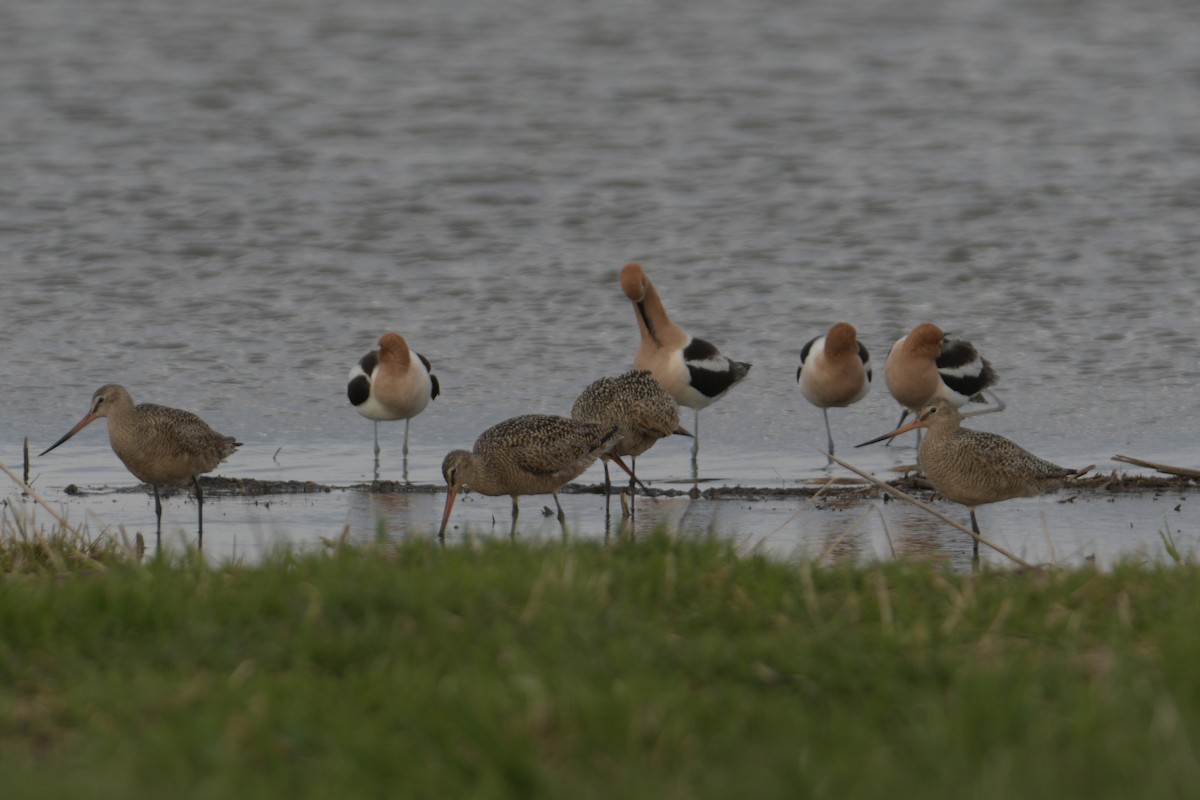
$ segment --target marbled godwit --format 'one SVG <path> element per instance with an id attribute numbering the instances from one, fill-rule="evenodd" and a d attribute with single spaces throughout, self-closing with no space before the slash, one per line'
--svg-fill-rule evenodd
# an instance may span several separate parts
<path id="1" fill-rule="evenodd" d="M 403 479 L 407 481 L 407 462 L 410 419 L 421 412 L 440 392 L 439 382 L 431 372 L 431 364 L 425 357 L 410 350 L 403 337 L 393 332 L 387 332 L 379 339 L 378 348 L 366 354 L 350 372 L 347 393 L 350 401 L 359 413 L 374 422 L 375 480 L 379 479 L 379 457 L 378 422 L 403 419 L 405 423 L 403 454 Z"/>
<path id="2" fill-rule="evenodd" d="M 647 370 L 632 370 L 615 377 L 604 377 L 590 384 L 575 401 L 572 411 L 572 420 L 597 424 L 606 430 L 616 426 L 619 441 L 601 457 L 604 463 L 606 496 L 610 493 L 611 485 L 607 461 L 612 457 L 631 456 L 630 496 L 633 496 L 636 483 L 636 457 L 646 451 L 660 439 L 675 434 L 690 436 L 689 432 L 679 425 L 679 405 L 662 387 Z"/>
<path id="3" fill-rule="evenodd" d="M 846 407 L 862 399 L 869 392 L 872 373 L 868 351 L 856 338 L 856 329 L 848 323 L 838 322 L 831 327 L 826 335 L 816 337 L 805 344 L 801 350 L 800 361 L 796 376 L 801 392 L 808 401 L 822 410 L 827 431 L 829 453 L 834 454 L 834 444 L 827 412 L 830 407 Z"/>
<path id="4" fill-rule="evenodd" d="M 534 414 L 511 418 L 486 430 L 477 438 L 472 451 L 453 450 L 443 460 L 442 471 L 449 489 L 439 534 L 442 539 L 459 489 L 464 486 L 488 496 L 510 495 L 512 499 L 512 523 L 514 532 L 519 511 L 518 495 L 549 493 L 553 495 L 560 524 L 565 524 L 565 515 L 557 496 L 561 487 L 581 474 L 615 442 L 618 429 L 549 415 Z"/>
<path id="5" fill-rule="evenodd" d="M 898 427 L 909 413 L 915 414 L 935 397 L 944 397 L 958 408 L 968 402 L 987 403 L 982 393 L 997 382 L 997 375 L 987 360 L 982 357 L 969 341 L 948 339 L 940 328 L 930 323 L 922 323 L 895 342 L 887 356 L 884 369 L 885 382 L 890 392 L 903 409 Z M 989 392 L 996 404 L 992 407 L 976 413 L 1004 411 L 1005 405 L 993 392 Z"/>
<path id="6" fill-rule="evenodd" d="M 919 446 L 918 457 L 920 466 L 929 483 L 945 498 L 968 507 L 973 531 L 980 534 L 975 512 L 977 506 L 1041 493 L 1061 484 L 1065 478 L 1078 474 L 1083 471 L 1065 468 L 1035 456 L 1001 435 L 960 427 L 962 416 L 957 406 L 946 397 L 936 397 L 920 411 L 915 420 L 884 435 L 863 443 L 859 447 L 894 437 L 911 430 L 927 428 L 929 433 Z M 978 558 L 978 540 L 974 540 L 974 556 Z"/>
<path id="7" fill-rule="evenodd" d="M 44 455 L 62 444 L 99 417 L 107 417 L 111 448 L 136 479 L 152 485 L 155 501 L 156 533 L 160 543 L 162 508 L 158 486 L 178 484 L 190 479 L 195 488 L 198 507 L 198 546 L 203 547 L 203 495 L 198 476 L 211 471 L 242 445 L 232 437 L 219 434 L 192 412 L 151 404 L 135 405 L 126 389 L 119 385 L 110 384 L 101 387 L 94 393 L 89 412 L 69 431 L 39 455 Z"/>
<path id="8" fill-rule="evenodd" d="M 634 368 L 649 370 L 654 377 L 677 402 L 694 410 L 693 477 L 698 478 L 699 411 L 721 397 L 746 376 L 752 364 L 733 360 L 721 354 L 714 344 L 692 336 L 670 320 L 657 291 L 640 265 L 631 262 L 622 268 L 620 275 L 622 290 L 634 305 L 641 337 L 634 361 Z"/>

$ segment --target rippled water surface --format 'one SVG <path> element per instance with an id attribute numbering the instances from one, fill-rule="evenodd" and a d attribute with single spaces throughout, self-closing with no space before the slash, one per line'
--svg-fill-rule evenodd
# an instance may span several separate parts
<path id="1" fill-rule="evenodd" d="M 1008 411 L 973 420 L 1063 464 L 1111 466 L 1114 452 L 1198 468 L 1200 125 L 1200 5 L 1182 0 L 1150 2 L 783 2 L 419 2 L 20 0 L 0 6 L 0 219 L 4 462 L 17 463 L 23 436 L 39 451 L 81 417 L 96 386 L 120 381 L 140 400 L 189 408 L 246 444 L 221 473 L 349 484 L 371 476 L 371 426 L 346 403 L 345 373 L 386 329 L 396 329 L 433 362 L 445 393 L 412 423 L 411 478 L 440 483 L 440 458 L 498 420 L 526 412 L 568 413 L 575 395 L 594 378 L 628 368 L 638 339 L 633 312 L 616 283 L 623 262 L 642 261 L 677 323 L 754 366 L 748 381 L 702 414 L 701 473 L 719 482 L 779 486 L 822 473 L 822 416 L 799 396 L 794 379 L 800 345 L 841 318 L 854 323 L 880 366 L 891 342 L 925 319 L 973 341 L 996 366 Z M 39 487 L 128 484 L 99 423 L 35 465 Z M 860 405 L 831 414 L 841 450 L 872 470 L 915 459 L 911 445 L 851 452 L 848 445 L 891 428 L 898 410 L 880 382 Z M 666 442 L 638 465 L 652 481 L 684 476 L 688 445 Z M 400 427 L 384 427 L 384 474 L 398 477 Z M 1085 506 L 1072 519 L 1083 530 L 1093 523 Z"/>

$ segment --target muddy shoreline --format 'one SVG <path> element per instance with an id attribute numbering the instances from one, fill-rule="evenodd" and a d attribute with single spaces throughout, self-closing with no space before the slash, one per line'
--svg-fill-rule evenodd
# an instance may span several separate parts
<path id="1" fill-rule="evenodd" d="M 814 498 L 833 503 L 845 504 L 868 499 L 879 499 L 887 493 L 875 485 L 855 478 L 835 477 L 827 481 L 814 479 L 804 485 L 787 487 L 735 486 L 715 486 L 702 489 L 697 493 L 690 488 L 680 488 L 651 486 L 638 496 L 657 497 L 677 497 L 690 496 L 712 500 L 810 500 Z M 344 485 L 323 484 L 311 481 L 269 480 L 216 476 L 205 476 L 200 481 L 206 497 L 260 497 L 331 493 L 402 494 L 436 494 L 446 491 L 443 484 L 409 483 L 388 480 Z M 1069 482 L 1059 492 L 1070 495 L 1059 502 L 1068 502 L 1076 496 L 1102 496 L 1191 491 L 1197 481 L 1185 477 L 1111 472 Z M 120 487 L 87 488 L 71 484 L 62 491 L 71 496 L 91 496 L 107 494 L 151 493 L 150 485 L 142 484 Z M 905 475 L 885 482 L 890 486 L 911 494 L 930 494 L 932 490 L 928 483 L 916 476 Z M 604 484 L 572 484 L 563 487 L 562 494 L 604 494 Z M 182 491 L 184 487 L 163 487 L 162 496 L 171 496 Z"/>

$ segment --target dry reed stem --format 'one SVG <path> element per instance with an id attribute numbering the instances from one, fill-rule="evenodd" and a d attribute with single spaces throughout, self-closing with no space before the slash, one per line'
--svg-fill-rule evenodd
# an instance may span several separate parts
<path id="1" fill-rule="evenodd" d="M 1113 460 L 1153 469 L 1157 471 L 1184 477 L 1195 479 L 1200 479 L 1200 470 L 1166 465 L 1122 455 L 1113 455 Z"/>
<path id="2" fill-rule="evenodd" d="M 1050 531 L 1049 531 L 1047 518 L 1044 510 L 1041 514 L 1041 518 L 1043 530 L 1049 551 L 1050 555 L 1050 562 L 1053 564 L 1057 564 L 1057 557 L 1056 552 Z"/>
<path id="3" fill-rule="evenodd" d="M 63 528 L 69 531 L 76 537 L 81 537 L 80 532 L 68 523 L 64 517 L 60 514 L 46 501 L 37 494 L 30 486 L 11 471 L 7 466 L 0 462 L 0 469 L 29 496 L 33 498 L 35 502 L 48 512 Z"/>
<path id="4" fill-rule="evenodd" d="M 820 626 L 822 622 L 819 603 L 814 581 L 811 561 L 802 561 L 799 568 L 799 574 L 806 610 L 811 621 L 816 626 Z"/>
<path id="5" fill-rule="evenodd" d="M 850 525 L 829 544 L 816 561 L 819 566 L 845 538 L 852 532 L 859 528 L 862 522 L 873 510 L 873 506 L 866 509 L 855 518 Z"/>
<path id="6" fill-rule="evenodd" d="M 881 571 L 877 571 L 871 574 L 875 585 L 877 601 L 879 606 L 881 626 L 885 635 L 891 636 L 895 633 L 894 618 L 890 596 L 886 578 Z"/>
<path id="7" fill-rule="evenodd" d="M 872 504 L 872 508 L 878 513 L 888 542 L 891 556 L 894 560 L 897 557 L 893 539 L 888 524 L 886 516 L 877 505 Z"/>
<path id="8" fill-rule="evenodd" d="M 769 532 L 751 547 L 748 553 L 753 554 L 766 542 L 778 533 L 798 516 L 803 511 L 807 509 L 833 485 L 834 481 L 831 478 L 822 485 L 820 489 L 809 498 L 775 529 Z"/>

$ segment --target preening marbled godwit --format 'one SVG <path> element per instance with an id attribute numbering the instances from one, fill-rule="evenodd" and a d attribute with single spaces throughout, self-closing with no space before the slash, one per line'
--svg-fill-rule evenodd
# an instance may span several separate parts
<path id="1" fill-rule="evenodd" d="M 630 496 L 633 496 L 636 483 L 636 457 L 646 451 L 660 439 L 675 434 L 690 436 L 689 432 L 679 425 L 679 404 L 662 387 L 647 370 L 631 370 L 618 376 L 601 378 L 588 386 L 575 401 L 572 410 L 572 420 L 595 423 L 607 430 L 616 427 L 618 440 L 601 458 L 604 464 L 606 495 L 610 493 L 611 485 L 607 461 L 613 457 L 630 456 Z"/>
<path id="2" fill-rule="evenodd" d="M 407 482 L 407 462 L 410 419 L 420 413 L 440 392 L 439 381 L 432 373 L 430 361 L 420 354 L 410 350 L 404 338 L 393 332 L 387 332 L 378 340 L 378 348 L 368 353 L 350 370 L 347 391 L 348 398 L 358 412 L 365 417 L 374 421 L 375 480 L 379 478 L 379 455 L 378 422 L 402 419 L 406 422 L 402 452 L 404 457 L 403 476 Z"/>
<path id="3" fill-rule="evenodd" d="M 936 397 L 920 411 L 915 420 L 884 435 L 863 443 L 859 447 L 894 437 L 911 430 L 926 428 L 929 432 L 918 448 L 919 465 L 930 484 L 947 499 L 968 507 L 973 531 L 980 534 L 975 512 L 978 506 L 1019 497 L 1036 495 L 1062 484 L 1063 480 L 1083 471 L 1065 468 L 1036 456 L 1001 435 L 961 427 L 962 414 L 954 403 L 945 397 Z M 978 558 L 978 541 L 974 539 L 974 555 Z"/>
<path id="4" fill-rule="evenodd" d="M 721 354 L 715 345 L 703 339 L 695 338 L 671 321 L 655 287 L 639 264 L 631 263 L 623 267 L 620 274 L 621 287 L 634 306 L 641 337 L 634 361 L 634 368 L 649 370 L 654 377 L 677 402 L 694 410 L 693 477 L 696 478 L 699 442 L 698 412 L 721 397 L 746 376 L 751 367 L 750 363 L 735 361 Z"/>
<path id="5" fill-rule="evenodd" d="M 856 329 L 848 323 L 838 322 L 833 325 L 825 335 L 813 338 L 802 347 L 796 376 L 801 392 L 808 401 L 822 410 L 828 437 L 828 453 L 834 454 L 834 444 L 827 412 L 830 407 L 846 407 L 862 399 L 869 392 L 872 375 L 869 354 L 864 345 L 858 341 Z"/>
<path id="6" fill-rule="evenodd" d="M 910 413 L 916 414 L 935 397 L 944 397 L 958 408 L 969 402 L 986 403 L 983 393 L 997 382 L 997 376 L 990 363 L 982 357 L 972 344 L 964 340 L 948 339 L 940 328 L 930 323 L 922 323 L 895 342 L 888 354 L 884 369 L 885 382 L 890 392 L 903 409 L 898 427 Z M 989 392 L 995 402 L 994 406 L 978 413 L 1002 411 L 1006 406 L 994 392 Z"/>
<path id="7" fill-rule="evenodd" d="M 156 534 L 161 541 L 162 506 L 158 486 L 177 484 L 190 480 L 195 487 L 198 509 L 198 545 L 203 548 L 203 497 L 199 476 L 210 471 L 231 455 L 242 443 L 215 431 L 197 415 L 187 411 L 147 403 L 136 405 L 125 388 L 114 383 L 99 388 L 93 395 L 89 412 L 66 434 L 39 455 L 43 456 L 65 442 L 97 418 L 106 416 L 111 447 L 120 460 L 137 479 L 152 486 L 157 520 Z"/>
<path id="8" fill-rule="evenodd" d="M 565 524 L 565 516 L 557 495 L 561 487 L 581 474 L 616 441 L 617 428 L 585 423 L 551 415 L 533 414 L 512 418 L 485 430 L 476 440 L 472 451 L 453 450 L 445 458 L 441 469 L 449 489 L 438 538 L 443 537 L 458 490 L 465 486 L 484 495 L 492 496 L 509 495 L 512 499 L 512 522 L 514 531 L 519 510 L 518 495 L 551 493 L 554 497 L 560 524 Z"/>

